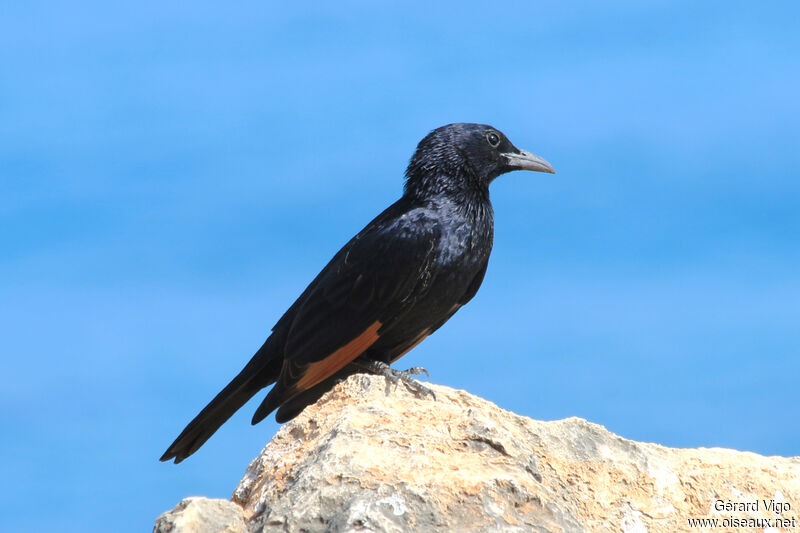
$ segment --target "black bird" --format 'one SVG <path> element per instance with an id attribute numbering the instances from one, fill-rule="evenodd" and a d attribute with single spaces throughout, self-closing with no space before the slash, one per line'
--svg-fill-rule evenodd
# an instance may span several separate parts
<path id="1" fill-rule="evenodd" d="M 224 422 L 261 389 L 275 383 L 253 416 L 252 423 L 256 424 L 277 408 L 276 421 L 289 421 L 328 390 L 343 373 L 362 369 L 382 374 L 396 381 L 400 380 L 420 392 L 431 392 L 408 376 L 425 369 L 416 368 L 401 373 L 388 366 L 434 332 L 475 295 L 485 275 L 493 241 L 493 214 L 488 187 L 497 176 L 516 169 L 555 173 L 546 160 L 515 147 L 502 132 L 488 125 L 460 123 L 443 126 L 431 132 L 420 142 L 406 170 L 403 196 L 366 226 L 339 251 L 274 326 L 271 334 L 241 372 L 194 418 L 159 460 L 178 463 L 194 453 Z"/>

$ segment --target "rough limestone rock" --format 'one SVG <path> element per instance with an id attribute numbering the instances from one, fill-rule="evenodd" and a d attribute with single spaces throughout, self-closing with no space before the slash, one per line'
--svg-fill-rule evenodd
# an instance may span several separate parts
<path id="1" fill-rule="evenodd" d="M 237 533 L 248 533 L 241 507 L 231 501 L 198 497 L 190 497 L 183 500 L 173 509 L 164 513 L 158 517 L 154 529 L 154 533 L 212 532 Z"/>
<path id="2" fill-rule="evenodd" d="M 652 532 L 748 530 L 785 531 L 800 527 L 795 508 L 800 507 L 800 458 L 768 457 L 725 449 L 677 449 L 626 440 L 578 417 L 545 423 L 516 415 L 465 392 L 431 384 L 438 398 L 417 398 L 402 386 L 389 385 L 384 378 L 359 374 L 348 378 L 280 430 L 249 467 L 233 496 L 233 502 L 202 499 L 185 500 L 157 520 L 156 532 L 194 532 L 241 531 L 259 532 L 428 531 Z M 689 519 L 718 519 L 718 526 L 689 526 Z M 744 510 L 723 507 L 727 505 L 751 504 Z M 775 519 L 787 520 L 774 529 Z M 731 518 L 744 521 L 732 526 Z"/>

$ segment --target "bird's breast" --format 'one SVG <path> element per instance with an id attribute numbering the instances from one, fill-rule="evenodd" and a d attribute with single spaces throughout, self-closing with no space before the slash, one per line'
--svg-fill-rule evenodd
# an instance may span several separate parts
<path id="1" fill-rule="evenodd" d="M 410 308 L 386 332 L 380 343 L 380 348 L 395 356 L 406 349 L 409 341 L 440 326 L 469 298 L 464 299 L 477 277 L 482 274 L 492 248 L 493 232 L 493 222 L 490 209 L 487 216 L 479 212 L 471 213 L 456 209 L 448 210 L 448 206 L 439 206 L 432 217 L 430 210 L 425 218 L 428 222 L 436 225 L 438 238 L 432 243 L 431 255 L 417 281 L 417 287 Z"/>
<path id="2" fill-rule="evenodd" d="M 477 205 L 467 209 L 452 210 L 444 220 L 441 227 L 441 237 L 438 248 L 440 265 L 461 270 L 468 271 L 473 266 L 480 266 L 488 259 L 493 243 L 493 214 L 490 206 Z"/>
<path id="3" fill-rule="evenodd" d="M 485 266 L 492 248 L 493 236 L 493 223 L 490 210 L 487 217 L 480 212 L 464 212 L 463 210 L 450 213 L 444 218 L 440 228 L 440 237 L 435 249 L 436 259 L 430 263 L 430 272 L 426 273 L 429 278 L 427 291 L 418 303 L 421 308 L 427 308 L 434 314 L 450 315 L 453 304 L 460 302 L 475 278 Z"/>

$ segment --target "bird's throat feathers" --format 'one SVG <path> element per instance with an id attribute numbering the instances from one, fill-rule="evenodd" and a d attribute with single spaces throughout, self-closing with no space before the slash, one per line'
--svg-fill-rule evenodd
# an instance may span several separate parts
<path id="1" fill-rule="evenodd" d="M 472 176 L 461 170 L 454 170 L 449 172 L 440 170 L 434 171 L 411 172 L 411 165 L 406 175 L 406 182 L 404 188 L 404 196 L 417 200 L 423 201 L 443 196 L 459 200 L 460 202 L 475 203 L 489 203 L 488 183 L 480 183 L 476 176 Z"/>

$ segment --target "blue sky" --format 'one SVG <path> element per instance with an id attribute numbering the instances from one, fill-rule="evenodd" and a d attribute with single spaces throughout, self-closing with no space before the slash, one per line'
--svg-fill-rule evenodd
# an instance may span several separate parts
<path id="1" fill-rule="evenodd" d="M 402 361 L 400 366 L 425 365 L 435 382 L 466 389 L 521 414 L 547 420 L 579 415 L 630 438 L 677 446 L 724 446 L 767 454 L 800 455 L 797 376 L 800 370 L 800 38 L 795 27 L 800 11 L 793 2 L 633 2 L 385 3 L 357 2 L 285 5 L 241 1 L 234 6 L 202 2 L 6 2 L 0 22 L 0 323 L 4 355 L 1 359 L 0 530 L 10 531 L 141 531 L 186 495 L 229 496 L 247 465 L 278 427 L 272 422 L 248 426 L 255 403 L 247 404 L 199 453 L 177 467 L 156 460 L 189 419 L 241 368 L 288 305 L 343 243 L 400 194 L 403 170 L 418 140 L 434 127 L 456 121 L 487 122 L 501 129 L 518 145 L 548 158 L 559 174 L 511 173 L 493 183 L 497 238 L 487 277 L 476 299 Z"/>

